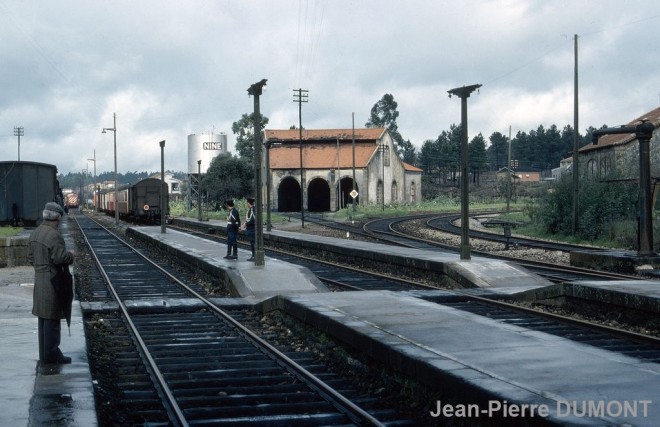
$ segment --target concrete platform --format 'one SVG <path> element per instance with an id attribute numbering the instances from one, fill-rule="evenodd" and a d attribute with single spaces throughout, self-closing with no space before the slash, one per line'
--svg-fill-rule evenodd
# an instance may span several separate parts
<path id="1" fill-rule="evenodd" d="M 566 425 L 602 425 L 657 426 L 660 419 L 660 365 L 613 353 L 544 333 L 530 330 L 402 294 L 385 291 L 360 292 L 291 296 L 283 296 L 263 304 L 266 309 L 279 308 L 347 343 L 374 358 L 422 381 L 441 392 L 442 401 L 438 403 L 438 409 L 429 413 L 429 422 L 473 422 L 508 425 L 536 425 L 543 423 Z M 455 415 L 460 411 L 473 410 L 462 417 Z M 537 416 L 528 417 L 533 409 Z M 526 411 L 527 417 L 521 417 L 521 411 Z"/>
<path id="2" fill-rule="evenodd" d="M 405 268 L 430 270 L 443 276 L 448 283 L 465 288 L 511 288 L 528 289 L 549 286 L 551 282 L 511 263 L 480 257 L 473 257 L 468 261 L 461 260 L 458 253 L 440 250 L 434 251 L 400 247 L 351 239 L 343 239 L 300 233 L 277 229 L 264 232 L 264 239 L 276 244 L 300 247 L 317 248 L 321 246 L 332 246 L 332 251 L 340 255 L 376 261 Z M 177 218 L 174 222 L 182 222 L 205 231 L 211 229 L 220 230 L 223 234 L 226 226 L 220 221 L 200 221 L 188 218 Z"/>
<path id="3" fill-rule="evenodd" d="M 204 271 L 222 277 L 230 288 L 233 296 L 245 298 L 254 298 L 260 300 L 280 294 L 299 294 L 325 292 L 329 291 L 325 285 L 315 276 L 308 269 L 271 258 L 266 257 L 264 266 L 255 266 L 254 262 L 245 261 L 250 257 L 250 252 L 239 249 L 238 254 L 238 260 L 227 260 L 222 258 L 226 252 L 226 245 L 173 230 L 169 230 L 165 233 L 160 233 L 160 227 L 130 227 L 127 232 L 143 239 L 147 239 L 159 245 L 161 249 L 172 253 Z"/>
<path id="4" fill-rule="evenodd" d="M 37 317 L 31 315 L 34 271 L 32 267 L 0 268 L 0 341 L 2 345 L 0 353 L 4 366 L 0 375 L 0 426 L 98 426 L 95 407 L 94 392 L 87 357 L 80 303 L 74 299 L 73 305 L 70 337 L 65 321 L 62 321 L 62 337 L 60 347 L 65 355 L 72 357 L 72 363 L 68 365 L 38 365 Z"/>

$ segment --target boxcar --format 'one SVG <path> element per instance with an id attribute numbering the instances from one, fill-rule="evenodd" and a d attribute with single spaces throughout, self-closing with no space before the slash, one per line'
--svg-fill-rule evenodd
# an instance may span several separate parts
<path id="1" fill-rule="evenodd" d="M 144 222 L 159 222 L 161 213 L 160 204 L 161 188 L 165 197 L 165 215 L 169 215 L 169 190 L 167 184 L 158 179 L 152 178 L 146 178 L 136 183 L 120 186 L 117 190 L 117 202 L 115 202 L 115 189 L 109 189 L 101 192 L 99 196 L 100 200 L 100 209 L 110 215 L 115 215 L 115 206 L 119 211 L 119 216 L 124 219 L 134 220 Z"/>
<path id="2" fill-rule="evenodd" d="M 13 161 L 0 162 L 0 224 L 22 224 L 29 227 L 34 226 L 41 222 L 43 209 L 47 202 L 56 202 L 63 206 L 63 199 L 62 192 L 57 179 L 57 168 L 53 165 L 35 162 Z"/>

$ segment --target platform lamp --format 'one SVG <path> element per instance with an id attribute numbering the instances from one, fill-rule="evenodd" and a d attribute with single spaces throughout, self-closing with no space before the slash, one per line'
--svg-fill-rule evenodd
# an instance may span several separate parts
<path id="1" fill-rule="evenodd" d="M 482 84 L 474 84 L 476 85 L 465 86 L 452 89 L 448 91 L 450 99 L 452 95 L 458 96 L 461 100 L 461 149 L 460 153 L 461 167 L 461 216 L 462 228 L 460 260 L 470 260 L 469 227 L 469 215 L 468 168 L 468 134 L 467 129 L 468 125 L 467 104 L 467 99 L 472 92 L 480 88 Z"/>
<path id="2" fill-rule="evenodd" d="M 198 200 L 198 221 L 202 222 L 202 198 L 201 177 L 201 164 L 202 160 L 197 160 L 198 168 L 197 186 Z"/>
<path id="3" fill-rule="evenodd" d="M 98 213 L 98 208 L 99 196 L 100 196 L 98 192 L 96 192 L 96 159 L 95 148 L 94 151 L 94 155 L 93 159 L 88 159 L 86 160 L 91 161 L 94 163 L 94 167 L 93 172 L 94 170 L 93 178 L 94 186 L 92 192 L 94 194 L 96 194 L 96 202 L 98 203 L 94 203 L 94 211 Z"/>
<path id="4" fill-rule="evenodd" d="M 160 230 L 161 234 L 166 233 L 165 212 L 166 208 L 165 197 L 165 191 L 166 185 L 165 181 L 164 164 L 164 155 L 165 139 L 159 142 L 161 150 L 161 180 L 160 203 L 160 219 L 161 225 Z"/>
<path id="5" fill-rule="evenodd" d="M 115 224 L 119 225 L 118 190 L 117 162 L 117 155 L 116 132 L 116 113 L 113 113 L 113 128 L 103 128 L 102 133 L 106 133 L 108 131 L 112 131 L 114 139 L 114 176 L 115 184 L 114 182 L 115 192 Z"/>

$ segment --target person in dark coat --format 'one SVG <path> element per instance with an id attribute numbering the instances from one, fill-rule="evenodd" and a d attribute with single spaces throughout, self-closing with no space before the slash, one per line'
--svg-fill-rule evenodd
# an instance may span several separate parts
<path id="1" fill-rule="evenodd" d="M 246 260 L 248 261 L 254 261 L 255 253 L 255 231 L 256 217 L 254 211 L 254 206 L 255 198 L 247 198 L 247 202 L 248 210 L 246 216 L 246 220 L 244 225 L 247 236 L 248 236 L 251 248 L 251 257 Z"/>
<path id="2" fill-rule="evenodd" d="M 39 359 L 41 363 L 58 364 L 71 363 L 71 358 L 63 355 L 59 347 L 61 336 L 61 319 L 70 317 L 71 305 L 71 297 L 64 298 L 58 294 L 59 283 L 52 283 L 58 272 L 72 264 L 74 259 L 74 252 L 66 250 L 64 239 L 58 229 L 59 225 L 64 214 L 63 208 L 55 202 L 50 202 L 45 205 L 42 215 L 44 220 L 31 234 L 28 242 L 28 260 L 35 270 L 32 314 L 38 317 Z M 65 290 L 72 296 L 70 290 Z"/>
<path id="3" fill-rule="evenodd" d="M 223 258 L 237 260 L 237 237 L 240 225 L 240 217 L 238 209 L 234 207 L 234 200 L 227 200 L 225 204 L 227 211 L 227 255 Z"/>

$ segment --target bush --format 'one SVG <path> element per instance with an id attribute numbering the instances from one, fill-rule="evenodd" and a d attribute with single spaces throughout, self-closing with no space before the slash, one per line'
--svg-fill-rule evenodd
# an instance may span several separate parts
<path id="1" fill-rule="evenodd" d="M 601 239 L 608 239 L 625 230 L 631 232 L 630 223 L 635 224 L 637 215 L 637 202 L 638 194 L 637 185 L 631 182 L 612 179 L 605 181 L 600 181 L 593 179 L 581 179 L 579 186 L 578 220 L 576 237 L 584 240 L 595 241 Z M 573 230 L 573 188 L 571 175 L 564 175 L 556 184 L 552 190 L 538 200 L 537 205 L 528 207 L 530 218 L 541 223 L 548 233 L 553 234 L 571 235 Z M 629 243 L 632 239 L 628 238 L 623 239 L 616 238 Z"/>

